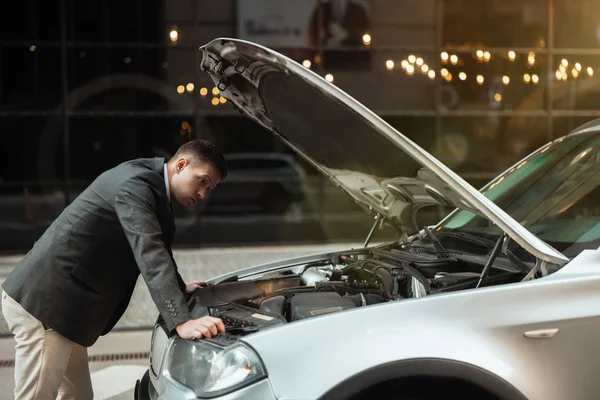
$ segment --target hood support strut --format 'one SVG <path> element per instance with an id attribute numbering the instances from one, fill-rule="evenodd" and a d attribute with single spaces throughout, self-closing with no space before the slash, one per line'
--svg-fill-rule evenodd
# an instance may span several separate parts
<path id="1" fill-rule="evenodd" d="M 374 222 L 368 234 L 363 247 L 367 247 L 376 229 L 381 229 L 383 225 L 385 219 L 384 218 L 381 214 L 377 213 L 374 218 Z"/>

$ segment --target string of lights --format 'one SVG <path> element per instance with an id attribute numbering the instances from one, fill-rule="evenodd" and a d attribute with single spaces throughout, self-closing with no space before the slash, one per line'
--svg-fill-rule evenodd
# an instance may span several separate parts
<path id="1" fill-rule="evenodd" d="M 425 62 L 423 56 L 412 54 L 398 62 L 391 59 L 385 60 L 385 67 L 389 72 L 398 69 L 398 64 L 407 76 L 412 76 L 420 73 L 427 76 L 430 80 L 434 80 L 437 76 L 449 83 L 457 76 L 460 81 L 466 81 L 470 78 L 467 72 L 455 69 L 454 74 L 448 68 L 461 66 L 463 60 L 456 54 L 452 54 L 443 50 L 440 54 L 441 63 L 445 66 L 440 69 L 439 74 Z M 558 64 L 554 75 L 557 81 L 567 81 L 570 75 L 574 80 L 584 76 L 594 77 L 594 70 L 592 66 L 584 66 L 579 62 L 573 63 L 569 72 L 569 60 L 563 58 Z M 495 56 L 488 50 L 478 49 L 473 53 L 473 57 L 480 63 L 490 63 Z M 536 73 L 524 72 L 521 77 L 524 84 L 531 84 L 536 85 L 540 83 L 540 76 Z M 536 53 L 531 51 L 526 54 L 525 67 L 533 67 L 536 63 Z M 176 88 L 178 93 L 193 92 L 194 88 L 193 82 L 186 85 L 180 85 Z M 172 44 L 177 44 L 179 36 L 176 26 L 168 34 Z M 503 57 L 512 62 L 516 62 L 518 57 L 514 50 L 509 50 Z M 369 47 L 372 42 L 372 37 L 369 33 L 365 33 L 362 38 L 364 47 Z M 480 73 L 476 73 L 474 79 L 478 85 L 483 85 L 486 81 L 486 77 Z M 225 103 L 226 99 L 222 97 L 213 97 L 211 103 L 215 106 Z M 314 63 L 308 59 L 303 59 L 302 65 L 310 70 Z M 507 87 L 511 82 L 511 78 L 507 75 L 502 75 L 502 83 Z M 334 77 L 332 73 L 327 73 L 323 77 L 330 83 L 334 83 Z M 207 96 L 207 89 L 203 87 L 200 91 L 201 96 Z M 544 48 L 545 44 L 541 39 L 539 45 Z M 218 96 L 214 91 L 219 89 L 213 88 L 213 95 Z M 316 63 L 320 61 L 316 55 Z"/>
<path id="2" fill-rule="evenodd" d="M 436 75 L 435 71 L 426 64 L 421 56 L 411 54 L 407 58 L 402 60 L 399 64 L 401 68 L 407 75 L 411 76 L 419 70 L 424 74 L 428 75 L 429 79 L 434 79 Z M 451 82 L 453 78 L 452 73 L 448 69 L 450 65 L 459 67 L 461 63 L 461 59 L 455 54 L 450 54 L 441 51 L 440 56 L 443 65 L 445 65 L 440 71 L 440 75 L 446 82 Z M 570 71 L 572 78 L 576 79 L 585 75 L 589 77 L 594 77 L 594 70 L 592 66 L 588 66 L 584 68 L 580 62 L 575 62 Z M 565 57 L 559 62 L 555 72 L 556 80 L 566 81 L 569 76 L 567 69 L 569 66 L 569 62 Z M 540 81 L 539 75 L 534 73 L 524 73 L 522 77 L 524 84 L 538 84 Z M 489 63 L 492 57 L 489 51 L 477 50 L 475 56 L 479 62 Z M 385 63 L 385 68 L 390 71 L 396 70 L 398 64 L 394 60 L 388 59 Z M 530 52 L 527 57 L 527 65 L 532 66 L 536 63 L 536 53 Z M 516 58 L 516 53 L 512 50 L 508 52 L 507 57 L 511 62 L 515 62 Z M 477 74 L 475 77 L 477 83 L 481 85 L 485 82 L 485 77 L 481 74 Z M 463 71 L 459 71 L 458 76 L 462 82 L 468 79 L 467 73 Z M 502 79 L 503 85 L 509 85 L 511 81 L 509 76 L 503 74 Z"/>
<path id="3" fill-rule="evenodd" d="M 217 87 L 213 87 L 211 91 L 212 97 L 210 102 L 213 106 L 217 106 L 221 104 L 225 104 L 228 100 L 226 98 L 220 95 L 220 91 Z M 185 85 L 181 84 L 177 86 L 177 93 L 181 95 L 186 93 L 190 94 L 194 93 L 194 85 L 191 81 Z M 208 95 L 209 90 L 205 87 L 201 87 L 198 92 L 200 96 L 207 99 L 211 98 Z"/>

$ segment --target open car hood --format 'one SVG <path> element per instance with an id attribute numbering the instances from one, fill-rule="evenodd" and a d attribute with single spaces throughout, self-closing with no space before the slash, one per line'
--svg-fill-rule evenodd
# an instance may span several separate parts
<path id="1" fill-rule="evenodd" d="M 296 62 L 274 51 L 257 44 L 235 39 L 219 38 L 201 47 L 202 56 L 201 69 L 210 75 L 221 94 L 238 109 L 274 134 L 342 189 L 367 211 L 384 218 L 409 236 L 420 229 L 413 223 L 415 211 L 426 205 L 441 204 L 475 212 L 491 220 L 526 250 L 541 260 L 563 265 L 568 259 L 532 234 L 487 198 L 439 161 L 346 93 Z"/>

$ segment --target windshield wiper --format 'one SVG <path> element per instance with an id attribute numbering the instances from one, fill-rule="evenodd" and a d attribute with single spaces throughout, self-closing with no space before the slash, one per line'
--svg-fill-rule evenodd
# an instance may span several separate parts
<path id="1" fill-rule="evenodd" d="M 492 241 L 488 239 L 479 237 L 465 232 L 444 232 L 440 235 L 461 239 L 468 242 L 479 245 L 488 249 L 492 249 L 492 258 L 495 259 L 498 252 L 497 247 L 498 243 L 501 243 L 504 238 L 506 238 L 505 245 L 500 253 L 503 253 L 517 271 L 527 274 L 531 269 L 526 263 L 521 260 L 513 253 L 507 247 L 510 237 L 505 235 L 501 235 L 497 242 Z"/>
<path id="2" fill-rule="evenodd" d="M 425 225 L 423 229 L 426 233 L 428 237 L 432 242 L 434 247 L 436 256 L 438 256 L 438 258 L 451 258 L 449 253 L 448 252 L 441 243 L 438 238 L 434 235 L 433 234 L 429 228 Z"/>
<path id="3" fill-rule="evenodd" d="M 496 242 L 467 233 L 463 232 L 442 232 L 441 235 L 461 239 L 465 241 L 480 245 L 480 246 L 485 247 L 489 249 L 493 249 Z M 501 238 L 504 236 L 502 234 Z"/>

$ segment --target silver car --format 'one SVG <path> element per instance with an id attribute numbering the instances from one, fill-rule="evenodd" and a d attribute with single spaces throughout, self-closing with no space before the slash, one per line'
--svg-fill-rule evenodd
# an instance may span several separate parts
<path id="1" fill-rule="evenodd" d="M 541 400 L 592 399 L 600 398 L 600 251 L 600 120 L 593 121 L 546 145 L 520 161 L 478 191 L 437 160 L 341 90 L 286 57 L 256 44 L 230 39 L 217 39 L 202 47 L 202 69 L 210 75 L 225 97 L 245 114 L 268 129 L 342 189 L 374 219 L 364 247 L 314 255 L 252 267 L 212 279 L 209 286 L 196 292 L 188 301 L 194 317 L 209 315 L 222 317 L 228 331 L 211 339 L 188 341 L 164 331 L 160 317 L 154 331 L 149 370 L 137 385 L 137 399 L 376 399 L 518 399 Z M 420 207 L 437 204 L 457 208 L 435 226 L 416 226 L 415 215 Z M 397 229 L 398 239 L 388 243 L 371 244 L 372 236 L 384 223 Z"/>

